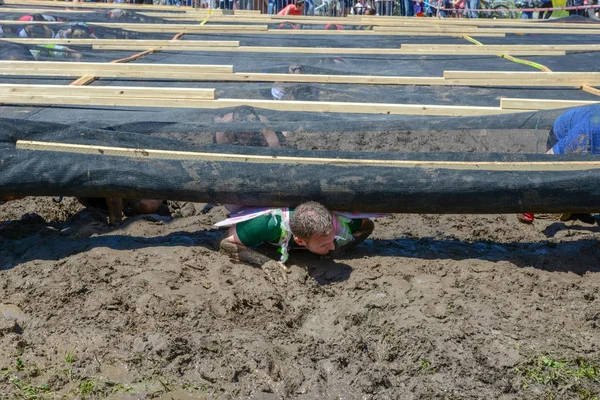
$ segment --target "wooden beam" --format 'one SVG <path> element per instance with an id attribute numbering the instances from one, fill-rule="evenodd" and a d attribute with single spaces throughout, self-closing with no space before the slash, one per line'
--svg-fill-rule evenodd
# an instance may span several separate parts
<path id="1" fill-rule="evenodd" d="M 47 14 L 58 13 L 73 14 L 71 13 L 84 14 L 95 13 L 98 11 L 86 10 L 72 10 L 64 8 L 69 6 L 65 6 L 62 8 L 58 7 L 52 8 L 8 8 L 4 9 L 0 8 L 0 15 L 7 13 L 22 13 L 26 14 L 41 13 Z"/>
<path id="2" fill-rule="evenodd" d="M 164 88 L 132 87 L 102 86 L 93 86 L 95 87 L 81 86 L 43 85 L 13 84 L 0 84 L 0 95 L 4 97 L 13 95 L 18 96 L 88 96 L 128 98 L 139 98 L 155 100 L 168 99 L 190 99 L 213 100 L 215 97 L 215 89 Z M 156 101 L 154 105 L 160 106 L 160 101 Z"/>
<path id="3" fill-rule="evenodd" d="M 500 108 L 505 110 L 516 109 L 529 109 L 533 110 L 556 109 L 574 107 L 598 103 L 599 101 L 562 100 L 542 99 L 531 99 L 509 98 L 502 98 L 501 101 Z"/>
<path id="4" fill-rule="evenodd" d="M 0 61 L 0 75 L 9 76 L 73 76 L 88 75 L 102 77 L 125 78 L 153 78 L 181 80 L 212 81 L 238 81 L 314 83 L 358 84 L 397 85 L 443 85 L 445 81 L 439 77 L 405 77 L 383 76 L 333 75 L 246 73 L 233 73 L 233 66 L 210 66 L 206 65 L 166 64 L 158 64 L 159 68 L 155 68 L 156 64 L 129 64 L 44 62 L 44 65 L 38 66 L 40 62 L 16 61 Z M 218 69 L 227 69 L 227 71 L 218 72 Z"/>
<path id="5" fill-rule="evenodd" d="M 515 85 L 525 85 L 529 86 L 532 82 L 547 82 L 549 86 L 578 86 L 583 85 L 600 86 L 600 72 L 526 72 L 504 71 L 444 71 L 444 79 L 465 79 L 498 81 L 502 80 Z"/>
<path id="6" fill-rule="evenodd" d="M 510 52 L 513 51 L 584 51 L 588 52 L 595 51 L 600 51 L 600 44 L 579 45 L 579 44 L 556 45 L 537 44 L 533 45 L 477 45 L 477 49 L 484 51 Z M 400 48 L 413 51 L 467 51 L 473 48 L 473 44 L 458 45 L 430 44 L 402 44 Z"/>
<path id="7" fill-rule="evenodd" d="M 117 39 L 57 39 L 51 38 L 45 39 L 23 38 L 2 38 L 0 40 L 10 42 L 34 45 L 42 45 L 51 44 L 70 45 L 74 46 L 79 45 L 112 45 L 116 44 L 121 45 L 133 44 L 137 46 L 141 46 L 147 48 L 154 46 L 159 46 L 173 44 L 180 46 L 222 47 L 239 47 L 239 41 L 230 41 L 192 40 L 188 41 L 180 40 L 151 40 Z"/>
<path id="8" fill-rule="evenodd" d="M 600 89 L 595 88 L 587 85 L 584 85 L 580 88 L 584 91 L 595 95 L 600 96 Z"/>
<path id="9" fill-rule="evenodd" d="M 276 164 L 299 164 L 355 166 L 382 166 L 396 168 L 446 169 L 463 171 L 467 170 L 478 171 L 484 170 L 493 171 L 542 171 L 547 172 L 596 170 L 600 168 L 600 161 L 565 161 L 561 162 L 551 161 L 503 161 L 458 161 L 371 159 L 282 156 L 195 152 L 115 147 L 110 146 L 88 145 L 66 143 L 17 140 L 15 147 L 20 150 L 45 151 L 61 152 L 81 154 L 112 156 L 147 159 L 191 161 L 196 160 L 219 162 L 255 163 Z"/>
<path id="10" fill-rule="evenodd" d="M 60 3 L 53 1 L 45 1 L 35 0 L 31 1 L 23 0 L 4 0 L 5 5 L 24 5 L 50 7 L 66 7 L 73 8 L 96 9 L 113 9 L 120 8 L 136 10 L 142 10 L 155 11 L 159 10 L 172 11 L 177 11 L 181 9 L 181 7 L 173 6 L 162 6 L 142 4 L 114 3 L 77 2 Z M 216 13 L 223 11 L 221 10 L 211 10 Z"/>
<path id="11" fill-rule="evenodd" d="M 86 22 L 86 25 L 103 27 L 107 28 L 122 29 L 132 31 L 142 31 L 159 32 L 168 27 L 170 33 L 172 30 L 177 32 L 193 28 L 200 31 L 206 30 L 215 31 L 239 31 L 243 32 L 248 31 L 267 31 L 269 26 L 262 24 L 244 25 L 240 24 L 236 25 L 224 25 L 212 24 L 208 25 L 190 24 L 164 24 L 142 23 L 124 23 L 102 22 Z M 49 26 L 58 25 L 62 26 L 65 22 L 29 21 L 27 25 L 45 25 Z M 0 20 L 0 25 L 23 25 L 23 21 L 7 20 Z"/>
<path id="12" fill-rule="evenodd" d="M 492 27 L 487 28 L 480 28 L 479 30 L 475 30 L 472 28 L 446 28 L 446 32 L 455 32 L 457 33 L 461 31 L 466 34 L 472 35 L 475 33 L 506 33 L 523 35 L 526 34 L 542 34 L 565 35 L 591 35 L 600 34 L 600 30 L 580 29 L 558 29 L 531 28 L 505 27 L 500 28 Z M 387 34 L 391 34 L 400 29 L 405 30 L 405 27 L 398 28 L 378 27 L 374 27 L 374 32 Z M 431 27 L 433 29 L 437 28 Z"/>
<path id="13" fill-rule="evenodd" d="M 174 80 L 205 81 L 270 82 L 352 84 L 383 85 L 476 86 L 492 87 L 497 86 L 546 87 L 576 87 L 600 84 L 600 73 L 563 73 L 484 71 L 444 71 L 444 78 L 436 77 L 365 76 L 355 75 L 278 74 L 266 73 L 233 72 L 233 66 L 192 65 L 182 64 L 130 64 L 96 63 L 41 62 L 19 61 L 0 61 L 0 76 L 76 76 L 87 75 L 100 77 L 121 78 L 167 79 Z"/>
<path id="14" fill-rule="evenodd" d="M 493 115 L 518 112 L 531 110 L 506 110 L 496 107 L 451 106 L 437 105 L 403 104 L 332 102 L 288 101 L 244 99 L 227 99 L 205 100 L 170 98 L 161 97 L 157 98 L 111 97 L 97 97 L 89 95 L 83 95 L 84 91 L 71 94 L 45 95 L 35 93 L 0 93 L 0 103 L 13 104 L 76 105 L 149 107 L 170 108 L 190 108 L 215 109 L 235 107 L 245 105 L 261 108 L 281 111 L 374 114 L 430 115 L 437 116 L 460 116 Z M 67 86 L 71 89 L 92 89 L 88 87 L 79 87 Z"/>
<path id="15" fill-rule="evenodd" d="M 400 18 L 386 19 L 379 16 L 375 18 L 367 18 L 363 17 L 358 19 L 362 24 L 385 27 L 431 26 L 432 25 L 445 26 L 484 27 L 517 27 L 540 28 L 581 29 L 600 29 L 600 25 L 592 23 L 566 23 L 531 20 L 513 19 L 515 20 L 505 19 L 488 19 L 484 18 L 472 19 L 464 19 L 446 18 L 442 19 L 434 18 L 414 18 L 404 19 Z"/>
<path id="16" fill-rule="evenodd" d="M 243 46 L 217 49 L 217 48 L 169 45 L 167 46 L 154 46 L 154 50 L 187 51 L 198 51 L 207 52 L 211 51 L 249 53 L 294 53 L 317 54 L 370 54 L 393 55 L 455 55 L 459 56 L 472 55 L 498 55 L 503 53 L 496 51 L 480 51 L 477 46 L 472 46 L 471 50 L 462 52 L 454 51 L 418 51 L 398 49 L 346 48 L 287 47 Z M 511 51 L 510 55 L 533 55 L 556 56 L 566 55 L 565 51 Z M 142 48 L 141 46 L 100 45 L 92 47 L 95 49 L 102 50 L 138 50 Z"/>
<path id="17" fill-rule="evenodd" d="M 233 73 L 233 66 L 229 65 L 209 65 L 177 64 L 132 64 L 110 63 L 76 62 L 25 61 L 3 61 L 0 61 L 0 69 L 4 74 L 17 75 L 37 75 L 37 71 L 41 71 L 41 75 L 46 75 L 50 71 L 54 71 L 57 73 L 64 73 L 64 76 L 82 75 L 82 71 L 92 71 L 99 74 L 106 72 L 110 76 L 121 74 L 126 74 L 124 76 L 130 77 L 128 73 L 134 75 L 137 73 L 157 73 L 162 75 L 170 73 L 187 73 L 191 74 L 201 72 L 210 71 L 210 73 Z"/>

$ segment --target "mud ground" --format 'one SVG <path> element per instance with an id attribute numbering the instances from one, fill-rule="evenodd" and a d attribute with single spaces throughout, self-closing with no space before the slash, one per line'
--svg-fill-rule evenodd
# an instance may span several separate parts
<path id="1" fill-rule="evenodd" d="M 232 261 L 213 250 L 213 241 L 221 234 L 212 225 L 226 216 L 226 209 L 217 205 L 206 212 L 204 204 L 169 202 L 162 215 L 134 216 L 117 227 L 108 226 L 104 212 L 84 209 L 71 197 L 56 205 L 50 198 L 28 198 L 0 205 L 0 369 L 0 398 L 210 399 L 592 399 L 600 397 L 600 305 L 599 229 L 597 222 L 559 221 L 553 216 L 541 216 L 531 225 L 518 224 L 515 215 L 395 215 L 377 220 L 373 237 L 341 259 L 323 259 L 305 252 L 292 253 L 288 283 L 270 283 L 260 269 Z M 509 132 L 500 137 L 497 132 L 481 131 L 475 135 L 449 131 L 422 137 L 414 132 L 340 135 L 323 139 L 322 135 L 300 134 L 288 139 L 287 145 L 301 149 L 542 152 L 539 131 Z"/>

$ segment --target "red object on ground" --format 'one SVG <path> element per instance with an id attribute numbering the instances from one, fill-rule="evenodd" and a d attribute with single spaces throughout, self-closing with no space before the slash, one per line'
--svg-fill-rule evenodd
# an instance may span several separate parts
<path id="1" fill-rule="evenodd" d="M 518 212 L 517 217 L 520 222 L 527 223 L 533 223 L 535 217 L 533 213 L 519 213 Z"/>

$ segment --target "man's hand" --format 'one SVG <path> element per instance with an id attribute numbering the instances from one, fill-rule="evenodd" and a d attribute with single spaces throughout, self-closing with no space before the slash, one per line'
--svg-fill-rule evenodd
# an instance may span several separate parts
<path id="1" fill-rule="evenodd" d="M 352 249 L 357 246 L 365 240 L 370 236 L 374 229 L 374 223 L 369 219 L 364 218 L 359 230 L 353 234 L 353 240 L 346 244 L 342 246 L 338 246 L 336 242 L 336 248 L 327 255 L 334 258 L 341 257 L 345 255 L 348 250 Z"/>
<path id="2" fill-rule="evenodd" d="M 274 260 L 270 260 L 263 264 L 261 268 L 266 275 L 269 281 L 274 284 L 287 284 L 288 280 L 287 275 L 292 271 L 282 263 Z"/>
<path id="3" fill-rule="evenodd" d="M 238 240 L 235 236 L 235 228 L 230 228 L 218 241 L 219 250 L 233 259 L 239 261 L 247 262 L 253 265 L 260 266 L 267 276 L 267 278 L 270 282 L 275 284 L 280 283 L 287 284 L 287 275 L 291 271 L 282 263 L 274 260 L 263 254 L 249 248 L 241 244 L 234 242 Z"/>

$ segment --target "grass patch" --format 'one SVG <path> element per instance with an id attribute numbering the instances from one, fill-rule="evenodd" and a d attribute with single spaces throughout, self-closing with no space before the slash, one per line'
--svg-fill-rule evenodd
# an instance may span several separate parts
<path id="1" fill-rule="evenodd" d="M 522 377 L 522 385 L 525 390 L 533 384 L 542 386 L 558 393 L 569 392 L 583 400 L 599 400 L 600 394 L 600 361 L 582 357 L 571 359 L 549 355 L 541 355 L 532 358 L 523 363 L 514 370 Z"/>
<path id="2" fill-rule="evenodd" d="M 75 362 L 76 360 L 76 358 L 74 350 L 69 350 L 65 355 L 65 357 L 64 362 L 67 363 L 71 364 Z"/>
<path id="3" fill-rule="evenodd" d="M 40 399 L 45 398 L 44 394 L 46 394 L 51 390 L 48 384 L 44 384 L 37 386 L 23 381 L 15 376 L 9 379 L 15 390 L 14 394 L 17 399 L 39 400 Z"/>

